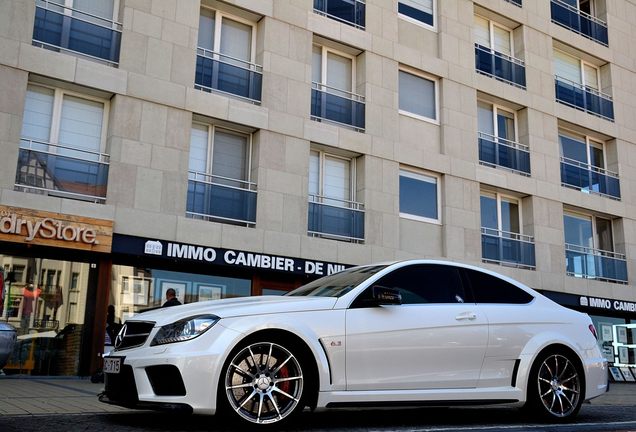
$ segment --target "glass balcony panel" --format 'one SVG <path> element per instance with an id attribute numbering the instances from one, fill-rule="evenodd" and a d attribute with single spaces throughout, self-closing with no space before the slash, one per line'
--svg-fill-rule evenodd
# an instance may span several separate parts
<path id="1" fill-rule="evenodd" d="M 23 139 L 19 153 L 15 185 L 19 188 L 40 191 L 47 194 L 97 202 L 105 202 L 109 167 L 107 155 L 67 148 L 50 144 Z M 61 154 L 66 151 L 67 155 Z"/>
<path id="2" fill-rule="evenodd" d="M 476 69 L 480 72 L 524 89 L 526 86 L 525 65 L 521 61 L 505 55 L 493 51 L 489 48 L 476 44 L 475 47 L 475 55 Z"/>
<path id="3" fill-rule="evenodd" d="M 520 267 L 532 268 L 536 268 L 535 257 L 535 245 L 533 240 L 529 237 L 514 233 L 508 233 L 482 227 L 482 259 L 500 263 L 513 264 Z"/>
<path id="4" fill-rule="evenodd" d="M 506 168 L 525 174 L 530 174 L 530 156 L 528 151 L 518 146 L 518 144 L 480 132 L 478 135 L 479 153 L 479 160 L 487 164 L 495 166 L 500 166 Z"/>
<path id="5" fill-rule="evenodd" d="M 365 28 L 365 10 L 366 6 L 364 2 L 357 0 L 314 0 L 314 10 L 326 15 L 329 17 L 354 26 L 360 28 Z"/>
<path id="6" fill-rule="evenodd" d="M 316 118 L 323 119 L 354 127 L 359 130 L 364 130 L 365 126 L 365 105 L 363 101 L 356 99 L 362 97 L 352 94 L 344 96 L 345 92 L 339 91 L 340 94 L 335 94 L 327 89 L 325 85 L 320 87 L 325 87 L 325 90 L 320 90 L 316 88 L 312 88 L 311 107 L 311 115 Z M 314 83 L 315 87 L 321 85 Z"/>
<path id="7" fill-rule="evenodd" d="M 224 220 L 230 222 L 235 222 L 247 224 L 256 224 L 256 202 L 257 192 L 253 190 L 254 184 L 239 180 L 223 179 L 208 175 L 191 172 L 188 186 L 186 211 L 190 216 Z"/>
<path id="8" fill-rule="evenodd" d="M 595 90 L 567 80 L 560 77 L 556 77 L 555 82 L 555 92 L 557 101 L 573 107 L 604 118 L 613 121 L 614 119 L 613 101 L 610 97 Z"/>
<path id="9" fill-rule="evenodd" d="M 618 199 L 621 198 L 619 177 L 615 176 L 606 171 L 602 171 L 596 168 L 592 169 L 590 166 L 571 159 L 561 157 L 561 180 L 564 185 L 571 186 L 586 192 L 596 193 Z"/>
<path id="10" fill-rule="evenodd" d="M 315 202 L 309 202 L 308 217 L 308 232 L 311 234 L 331 236 L 348 240 L 364 241 L 364 212 L 359 209 Z"/>
<path id="11" fill-rule="evenodd" d="M 75 11 L 78 15 L 72 16 L 59 11 L 37 6 L 35 16 L 33 35 L 33 44 L 42 45 L 50 49 L 59 49 L 66 50 L 93 58 L 100 59 L 114 65 L 118 64 L 120 51 L 121 37 L 120 25 L 111 21 Z"/>
<path id="12" fill-rule="evenodd" d="M 628 283 L 627 270 L 627 264 L 624 255 L 584 247 L 575 245 L 566 244 L 566 269 L 568 274 L 572 276 Z"/>
<path id="13" fill-rule="evenodd" d="M 575 32 L 606 46 L 608 45 L 608 38 L 607 25 L 603 22 L 559 0 L 551 0 L 551 11 L 552 21 Z"/>
<path id="14" fill-rule="evenodd" d="M 223 55 L 199 48 L 197 57 L 195 79 L 196 88 L 204 90 L 216 90 L 242 97 L 257 102 L 261 102 L 262 82 L 262 74 L 259 66 L 237 60 L 232 59 Z"/>

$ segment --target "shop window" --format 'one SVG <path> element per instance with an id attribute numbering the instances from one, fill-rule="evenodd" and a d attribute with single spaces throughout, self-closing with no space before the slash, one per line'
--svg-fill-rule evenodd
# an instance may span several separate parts
<path id="1" fill-rule="evenodd" d="M 26 96 L 15 187 L 24 191 L 100 203 L 105 202 L 108 177 L 109 155 L 105 153 L 106 121 L 109 102 L 72 92 L 29 83 Z"/>
<path id="2" fill-rule="evenodd" d="M 252 135 L 211 124 L 193 123 L 191 131 L 191 136 L 187 206 L 188 217 L 252 226 L 256 223 L 256 185 L 251 179 Z"/>
<path id="3" fill-rule="evenodd" d="M 399 178 L 399 209 L 401 217 L 429 222 L 441 223 L 440 209 L 439 176 L 405 169 L 400 169 Z"/>
<path id="4" fill-rule="evenodd" d="M 201 8 L 199 24 L 195 81 L 195 88 L 206 91 L 217 91 L 237 96 L 256 103 L 260 103 L 262 86 L 262 66 L 255 64 L 255 24 L 239 17 L 227 14 L 223 11 Z"/>
<path id="5" fill-rule="evenodd" d="M 438 85 L 438 80 L 430 77 L 401 70 L 399 72 L 399 107 L 400 113 L 409 115 L 426 120 L 431 120 L 437 123 L 438 115 L 437 103 Z"/>
<path id="6" fill-rule="evenodd" d="M 308 234 L 351 241 L 364 241 L 364 205 L 355 199 L 356 158 L 338 155 L 315 149 L 310 151 L 309 172 L 309 199 Z"/>
<path id="7" fill-rule="evenodd" d="M 482 248 L 482 257 L 484 261 L 530 268 L 535 268 L 535 247 L 534 238 L 522 233 L 522 217 L 520 202 L 518 198 L 487 191 L 482 191 L 480 197 Z"/>
<path id="8" fill-rule="evenodd" d="M 436 25 L 435 16 L 436 0 L 400 0 L 398 3 L 398 13 L 400 17 L 418 24 L 426 26 L 434 29 Z"/>

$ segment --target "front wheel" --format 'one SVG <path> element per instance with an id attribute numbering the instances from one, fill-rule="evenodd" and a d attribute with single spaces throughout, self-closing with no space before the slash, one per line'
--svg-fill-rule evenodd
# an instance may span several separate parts
<path id="1" fill-rule="evenodd" d="M 225 398 L 230 408 L 244 420 L 252 424 L 269 424 L 279 422 L 303 408 L 304 375 L 300 360 L 293 352 L 291 347 L 287 348 L 281 344 L 267 341 L 260 341 L 243 346 L 225 366 L 223 382 Z"/>
<path id="2" fill-rule="evenodd" d="M 584 382 L 581 372 L 569 354 L 561 352 L 550 352 L 539 357 L 532 369 L 529 380 L 527 408 L 544 418 L 557 421 L 570 419 L 578 413 L 584 398 Z"/>

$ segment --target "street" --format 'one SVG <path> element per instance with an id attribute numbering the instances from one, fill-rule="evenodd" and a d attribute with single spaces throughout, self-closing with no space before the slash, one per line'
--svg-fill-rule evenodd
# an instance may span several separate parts
<path id="1" fill-rule="evenodd" d="M 636 431 L 636 411 L 633 406 L 621 405 L 595 405 L 585 404 L 575 422 L 570 424 L 541 424 L 526 417 L 516 409 L 504 408 L 448 408 L 340 409 L 311 413 L 305 412 L 288 424 L 276 429 L 284 431 L 412 431 L 422 432 L 455 431 L 487 432 L 556 431 L 562 432 L 597 431 Z M 181 416 L 172 414 L 141 411 L 133 411 L 121 413 L 64 415 L 8 416 L 0 418 L 0 431 L 7 432 L 44 431 L 51 432 L 90 431 L 232 431 L 241 429 L 234 423 L 224 422 L 216 417 L 198 416 Z M 242 430 L 253 430 L 252 426 Z"/>

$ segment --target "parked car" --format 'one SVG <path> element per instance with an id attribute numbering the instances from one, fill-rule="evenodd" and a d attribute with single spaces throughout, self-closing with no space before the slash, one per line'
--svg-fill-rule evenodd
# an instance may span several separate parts
<path id="1" fill-rule="evenodd" d="M 16 329 L 11 325 L 7 323 L 0 323 L 0 370 L 6 365 L 7 361 L 13 350 L 16 340 Z"/>
<path id="2" fill-rule="evenodd" d="M 307 406 L 316 408 L 377 404 L 485 405 L 502 404 L 523 407 L 549 420 L 568 420 L 577 414 L 583 402 L 607 392 L 608 366 L 598 347 L 594 326 L 587 315 L 562 307 L 528 287 L 509 278 L 481 268 L 444 261 L 418 260 L 354 267 L 310 283 L 281 297 L 269 296 L 207 301 L 139 314 L 126 322 L 116 339 L 115 350 L 104 359 L 105 391 L 99 398 L 104 402 L 136 408 L 176 409 L 203 414 L 225 413 L 255 425 L 281 422 Z"/>

